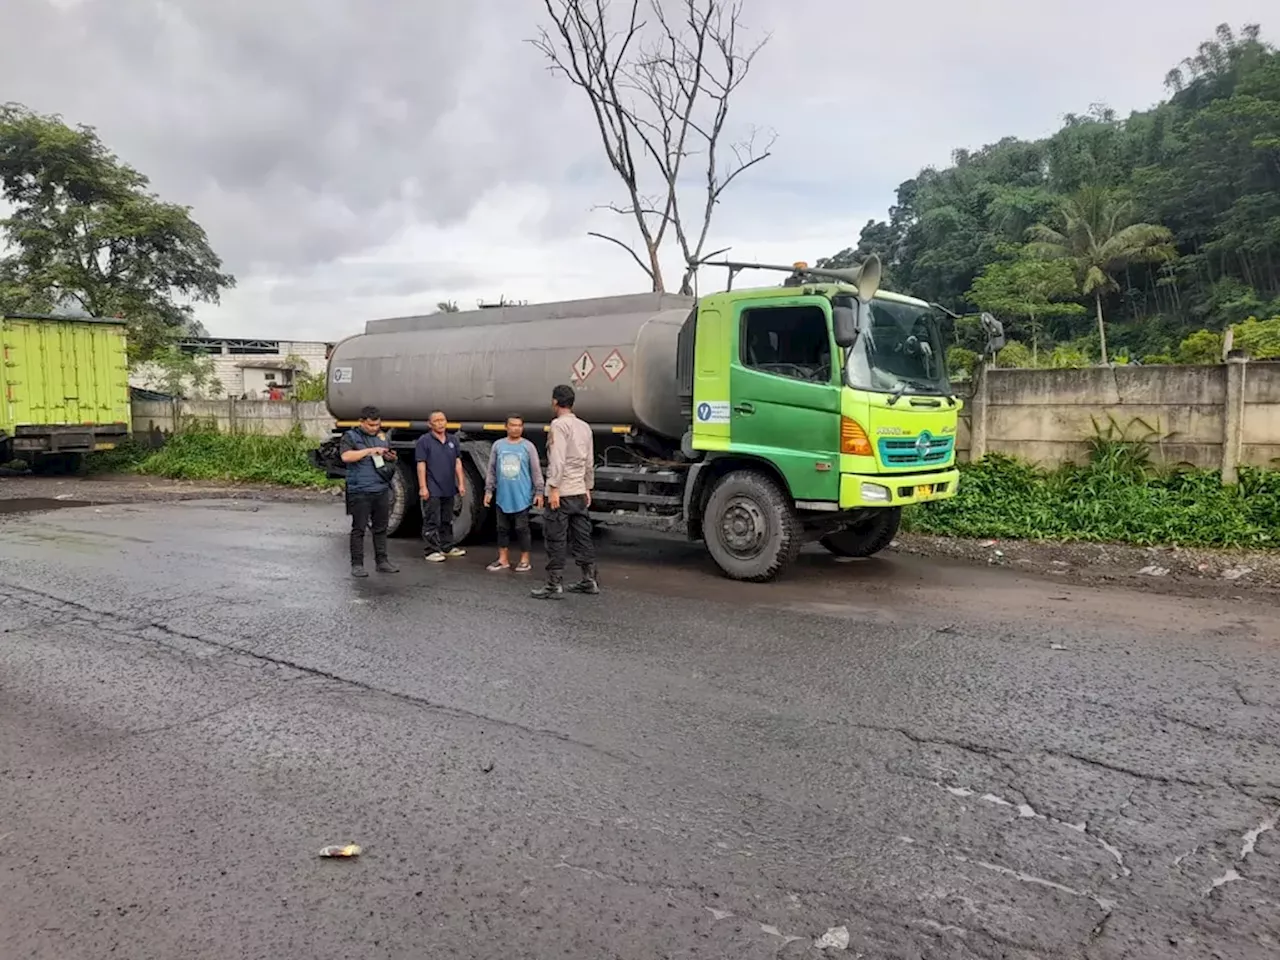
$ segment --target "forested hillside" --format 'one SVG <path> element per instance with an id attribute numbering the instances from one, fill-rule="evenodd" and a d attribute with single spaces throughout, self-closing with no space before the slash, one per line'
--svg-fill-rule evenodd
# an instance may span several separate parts
<path id="1" fill-rule="evenodd" d="M 822 262 L 844 266 L 876 251 L 886 263 L 887 285 L 966 313 L 987 309 L 1001 316 L 1015 341 L 1001 360 L 1008 365 L 1078 365 L 1099 361 L 1104 350 L 1117 362 L 1212 362 L 1220 351 L 1222 332 L 1235 323 L 1234 340 L 1257 356 L 1279 355 L 1280 284 L 1280 55 L 1251 24 L 1238 33 L 1224 26 L 1164 78 L 1169 97 L 1153 108 L 1122 118 L 1101 103 L 1066 118 L 1057 133 L 1041 141 L 1009 138 L 975 151 L 957 150 L 948 169 L 926 169 L 900 185 L 887 221 L 871 221 L 863 228 L 858 244 Z M 962 346 L 976 346 L 976 325 L 960 322 L 956 335 Z M 968 360 L 961 349 L 953 359 L 962 368 Z"/>

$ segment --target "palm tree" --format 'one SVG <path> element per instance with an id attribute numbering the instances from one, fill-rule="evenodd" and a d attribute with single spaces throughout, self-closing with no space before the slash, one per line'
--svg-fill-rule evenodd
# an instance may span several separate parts
<path id="1" fill-rule="evenodd" d="M 1102 303 L 1104 294 L 1119 289 L 1113 274 L 1131 264 L 1164 262 L 1176 256 L 1171 232 L 1166 227 L 1145 223 L 1133 223 L 1134 204 L 1104 188 L 1087 186 L 1063 201 L 1060 212 L 1062 224 L 1057 228 L 1039 224 L 1031 228 L 1028 252 L 1046 259 L 1062 259 L 1072 263 L 1081 294 L 1094 298 L 1103 365 L 1109 362 Z"/>

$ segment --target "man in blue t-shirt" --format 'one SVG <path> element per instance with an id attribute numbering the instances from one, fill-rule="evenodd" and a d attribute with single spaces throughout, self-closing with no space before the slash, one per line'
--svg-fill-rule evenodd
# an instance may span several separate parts
<path id="1" fill-rule="evenodd" d="M 496 500 L 498 509 L 497 524 L 499 556 L 487 569 L 496 572 L 510 569 L 509 548 L 512 531 L 516 534 L 521 552 L 516 572 L 528 572 L 531 568 L 530 558 L 531 538 L 529 523 L 531 506 L 542 507 L 543 477 L 536 447 L 528 440 L 523 438 L 523 418 L 511 415 L 506 422 L 507 437 L 492 445 L 487 469 L 484 503 L 487 508 Z"/>

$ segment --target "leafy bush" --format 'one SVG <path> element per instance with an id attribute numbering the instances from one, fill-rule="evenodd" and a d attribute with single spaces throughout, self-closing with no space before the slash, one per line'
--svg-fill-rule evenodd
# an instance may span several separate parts
<path id="1" fill-rule="evenodd" d="M 1262 321 L 1250 316 L 1246 321 L 1233 327 L 1233 348 L 1246 351 L 1251 358 L 1260 360 L 1280 359 L 1280 317 Z"/>
<path id="2" fill-rule="evenodd" d="M 1239 485 L 1223 487 L 1219 473 L 1211 471 L 1160 471 L 1151 465 L 1148 448 L 1142 442 L 1099 437 L 1092 440 L 1089 463 L 1048 472 L 995 453 L 964 468 L 958 497 L 909 509 L 904 520 L 907 530 L 945 535 L 1035 540 L 1062 540 L 1212 547 L 1280 547 L 1280 471 L 1241 469 Z"/>
<path id="3" fill-rule="evenodd" d="M 1093 362 L 1085 352 L 1077 346 L 1069 345 L 1058 345 L 1051 353 L 1047 363 L 1050 368 L 1063 369 L 1080 369 L 1089 367 Z"/>
<path id="4" fill-rule="evenodd" d="M 979 353 L 961 346 L 952 346 L 946 352 L 946 363 L 949 374 L 956 379 L 969 379 L 977 368 L 981 358 Z"/>
<path id="5" fill-rule="evenodd" d="M 1032 351 L 1026 345 L 1016 341 L 1010 341 L 996 354 L 996 363 L 999 367 L 1024 369 L 1033 367 Z"/>
<path id="6" fill-rule="evenodd" d="M 1199 330 L 1187 336 L 1179 345 L 1176 356 L 1179 363 L 1194 365 L 1210 365 L 1220 363 L 1222 359 L 1223 341 L 1222 335 L 1208 330 Z"/>
<path id="7" fill-rule="evenodd" d="M 275 484 L 300 487 L 320 487 L 335 483 L 311 465 L 307 455 L 316 444 L 296 428 L 286 436 L 267 436 L 259 434 L 222 434 L 200 424 L 174 434 L 161 449 L 124 448 L 90 457 L 86 468 L 93 472 L 132 472 L 180 480 Z"/>

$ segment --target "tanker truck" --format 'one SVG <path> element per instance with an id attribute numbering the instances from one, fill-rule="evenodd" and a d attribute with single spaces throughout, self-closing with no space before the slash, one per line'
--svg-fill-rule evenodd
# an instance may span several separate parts
<path id="1" fill-rule="evenodd" d="M 340 433 L 356 423 L 362 406 L 379 407 L 390 446 L 400 452 L 401 471 L 393 479 L 392 531 L 417 532 L 418 508 L 411 452 L 432 410 L 444 410 L 461 446 L 468 490 L 455 501 L 455 531 L 461 541 L 481 537 L 492 519 L 482 505 L 483 476 L 492 442 L 504 434 L 506 417 L 519 414 L 544 459 L 552 387 L 569 382 L 577 391 L 576 413 L 591 425 L 597 437 L 593 521 L 670 531 L 703 543 L 722 572 L 732 579 L 760 582 L 774 578 L 813 540 L 840 557 L 868 557 L 890 545 L 905 506 L 955 496 L 959 475 L 955 464 L 959 401 L 946 372 L 938 306 L 879 289 L 880 263 L 874 256 L 855 270 L 730 263 L 727 290 L 698 298 L 656 293 L 376 320 L 332 349 L 327 372 L 327 404 L 338 430 L 312 454 L 312 462 L 336 478 L 345 472 L 337 451 Z M 745 268 L 786 272 L 781 286 L 734 290 L 734 277 Z M 991 351 L 1003 345 L 1003 331 L 993 318 L 983 317 Z"/>

